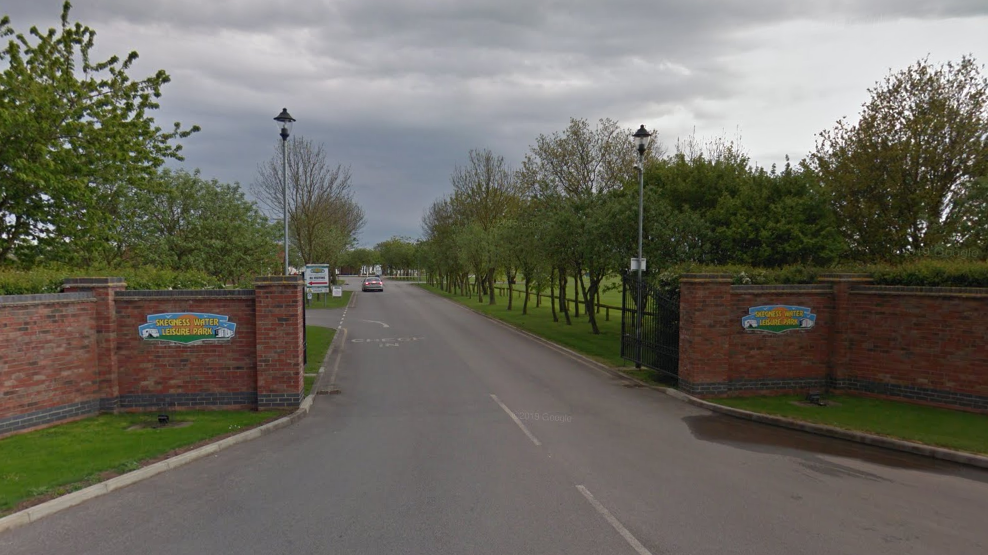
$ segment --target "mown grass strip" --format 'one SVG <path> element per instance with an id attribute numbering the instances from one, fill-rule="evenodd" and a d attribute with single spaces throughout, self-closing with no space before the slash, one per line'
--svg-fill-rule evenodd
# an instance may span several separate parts
<path id="1" fill-rule="evenodd" d="M 31 498 L 45 499 L 74 491 L 128 471 L 135 470 L 154 459 L 210 439 L 239 432 L 261 424 L 283 414 L 279 412 L 229 411 L 209 411 L 205 412 L 171 412 L 169 425 L 161 427 L 157 423 L 157 414 L 129 414 L 101 415 L 74 422 L 0 439 L 0 515 L 5 514 Z"/>
<path id="2" fill-rule="evenodd" d="M 776 396 L 770 397 L 728 398 L 710 399 L 714 403 L 745 410 L 789 418 L 851 430 L 871 433 L 920 443 L 928 445 L 988 455 L 988 415 L 978 414 L 880 399 L 849 396 L 835 396 L 827 399 L 833 403 L 824 407 L 801 404 L 802 398 L 795 396 Z"/>
<path id="3" fill-rule="evenodd" d="M 312 299 L 307 301 L 307 308 L 316 309 L 327 309 L 342 308 L 347 305 L 353 292 L 344 290 L 341 297 L 333 297 L 331 293 L 325 294 L 314 294 Z"/>

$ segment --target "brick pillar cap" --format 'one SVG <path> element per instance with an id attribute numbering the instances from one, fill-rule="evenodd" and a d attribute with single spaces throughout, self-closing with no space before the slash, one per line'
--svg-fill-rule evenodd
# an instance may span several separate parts
<path id="1" fill-rule="evenodd" d="M 290 275 L 286 276 L 282 275 L 283 276 L 263 276 L 255 278 L 254 281 L 255 286 L 289 285 L 303 285 L 303 277 L 300 275 Z"/>
<path id="2" fill-rule="evenodd" d="M 733 282 L 733 276 L 728 273 L 687 273 L 680 276 L 680 281 L 695 282 Z"/>
<path id="3" fill-rule="evenodd" d="M 108 286 L 112 285 L 117 286 L 126 286 L 124 278 L 118 277 L 79 277 L 77 278 L 66 278 L 63 282 L 63 286 L 70 286 L 74 287 L 85 286 Z"/>

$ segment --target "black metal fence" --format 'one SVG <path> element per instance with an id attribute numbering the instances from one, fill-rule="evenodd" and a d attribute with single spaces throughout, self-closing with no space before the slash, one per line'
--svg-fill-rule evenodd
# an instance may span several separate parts
<path id="1" fill-rule="evenodd" d="M 679 305 L 678 298 L 668 296 L 644 280 L 640 283 L 636 273 L 630 273 L 623 276 L 621 357 L 640 365 L 678 378 L 679 348 Z"/>

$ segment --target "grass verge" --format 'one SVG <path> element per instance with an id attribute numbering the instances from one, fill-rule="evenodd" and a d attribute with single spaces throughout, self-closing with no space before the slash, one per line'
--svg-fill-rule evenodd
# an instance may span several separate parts
<path id="1" fill-rule="evenodd" d="M 169 426 L 157 427 L 157 414 L 129 414 L 101 415 L 74 422 L 0 439 L 0 516 L 91 485 L 223 437 L 244 431 L 280 416 L 282 412 L 226 411 L 173 412 Z"/>
<path id="2" fill-rule="evenodd" d="M 636 369 L 620 357 L 620 337 L 621 329 L 620 314 L 612 312 L 611 319 L 607 322 L 603 309 L 596 317 L 601 334 L 593 334 L 587 318 L 582 311 L 579 318 L 572 317 L 572 325 L 566 325 L 563 315 L 557 312 L 560 322 L 554 322 L 547 297 L 543 297 L 541 307 L 536 307 L 534 294 L 530 299 L 527 315 L 522 315 L 523 298 L 515 298 L 512 311 L 507 311 L 507 297 L 495 296 L 496 305 L 489 305 L 486 296 L 483 302 L 478 302 L 476 297 L 468 298 L 446 292 L 426 284 L 415 284 L 420 287 L 436 294 L 453 300 L 504 322 L 510 324 L 580 353 L 601 363 L 614 368 L 640 380 L 657 385 L 671 385 L 663 381 L 662 374 L 645 368 Z"/>
<path id="3" fill-rule="evenodd" d="M 351 291 L 342 291 L 342 297 L 334 297 L 330 294 L 314 294 L 312 300 L 308 301 L 307 308 L 316 309 L 326 309 L 343 308 L 347 305 L 353 292 Z"/>
<path id="4" fill-rule="evenodd" d="M 305 368 L 304 385 L 304 395 L 308 396 L 318 376 L 307 374 L 317 374 L 321 365 L 323 362 L 337 330 L 319 326 L 306 326 L 306 342 L 307 360 Z"/>
<path id="5" fill-rule="evenodd" d="M 829 398 L 834 404 L 824 407 L 797 404 L 803 399 L 794 395 L 771 397 L 731 398 L 712 399 L 711 401 L 725 406 L 784 417 L 851 430 L 871 433 L 946 448 L 988 455 L 988 415 L 984 415 L 879 399 L 848 396 L 836 396 Z"/>

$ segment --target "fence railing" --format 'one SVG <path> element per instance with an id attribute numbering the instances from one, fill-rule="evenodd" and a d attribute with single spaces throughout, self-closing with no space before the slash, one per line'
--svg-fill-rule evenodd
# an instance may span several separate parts
<path id="1" fill-rule="evenodd" d="M 605 321 L 610 321 L 610 311 L 613 310 L 621 313 L 622 307 L 600 303 L 595 300 L 594 305 L 596 313 L 600 314 L 603 309 L 605 317 Z M 537 297 L 537 302 L 542 298 L 546 298 L 555 301 L 559 299 L 559 296 L 538 292 L 530 292 L 530 295 Z M 570 303 L 577 304 L 582 308 L 585 306 L 584 301 L 580 299 L 572 298 L 566 298 L 567 308 L 569 310 Z M 497 294 L 502 297 L 507 296 L 509 288 L 501 286 L 495 286 L 494 289 Z M 525 291 L 523 287 L 519 289 L 513 289 L 512 291 L 519 299 L 524 298 Z M 472 288 L 475 295 L 476 289 Z"/>

